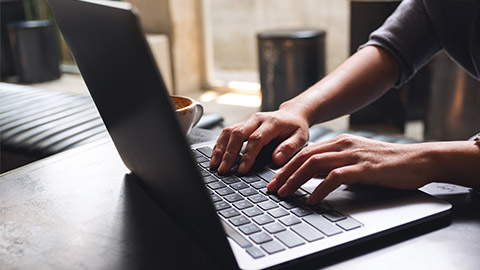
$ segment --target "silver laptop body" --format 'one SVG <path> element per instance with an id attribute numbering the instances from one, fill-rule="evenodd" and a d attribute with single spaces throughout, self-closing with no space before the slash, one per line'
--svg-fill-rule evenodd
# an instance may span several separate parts
<path id="1" fill-rule="evenodd" d="M 134 7 L 125 2 L 73 0 L 48 0 L 53 14 L 80 70 L 98 110 L 124 163 L 137 178 L 147 193 L 187 232 L 215 259 L 221 269 L 260 269 L 278 266 L 308 258 L 312 255 L 321 255 L 362 241 L 443 216 L 448 215 L 451 205 L 418 191 L 402 192 L 366 187 L 341 187 L 327 197 L 324 204 L 360 225 L 348 231 L 334 222 L 341 232 L 312 241 L 300 238 L 303 243 L 290 248 L 283 245 L 284 250 L 269 254 L 263 245 L 250 240 L 250 234 L 243 234 L 243 240 L 234 237 L 242 233 L 230 219 L 216 213 L 219 206 L 212 201 L 212 196 L 219 192 L 210 185 L 205 185 L 203 177 L 208 169 L 196 164 L 197 158 L 180 129 L 162 77 L 151 53 Z M 308 194 L 322 179 L 313 179 L 301 188 Z M 253 256 L 242 245 L 262 251 L 263 256 Z M 207 143 L 191 147 L 195 149 L 204 149 L 214 143 Z M 312 222 L 312 218 L 307 218 L 300 215 L 299 220 Z M 297 235 L 290 227 L 284 226 L 289 233 Z M 257 225 L 261 232 L 265 232 L 265 226 Z M 264 173 L 270 174 L 274 170 L 264 169 Z M 273 236 L 274 240 L 282 245 L 282 241 Z M 248 222 L 256 224 L 253 216 Z M 312 213 L 320 217 L 324 215 L 317 213 Z M 242 241 L 247 240 L 251 246 Z M 314 228 L 307 222 L 310 229 Z"/>

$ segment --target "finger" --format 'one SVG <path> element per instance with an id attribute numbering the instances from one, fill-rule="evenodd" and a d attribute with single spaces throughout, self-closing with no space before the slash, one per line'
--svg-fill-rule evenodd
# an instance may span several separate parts
<path id="1" fill-rule="evenodd" d="M 243 144 L 247 137 L 259 127 L 260 123 L 257 119 L 250 118 L 238 126 L 231 129 L 229 138 L 219 165 L 218 170 L 219 173 L 227 173 L 231 168 L 235 162 L 242 148 Z"/>
<path id="2" fill-rule="evenodd" d="M 272 181 L 267 188 L 271 192 L 276 192 L 280 187 L 284 185 L 288 178 L 296 171 L 312 156 L 316 154 L 321 154 L 325 152 L 329 152 L 330 148 L 330 144 L 319 143 L 313 144 L 305 147 L 295 156 L 277 173 Z M 322 172 L 319 167 L 317 172 Z"/>
<path id="3" fill-rule="evenodd" d="M 234 129 L 231 133 L 230 136 L 217 171 L 220 173 L 226 173 L 230 170 L 234 163 L 242 147 L 242 145 L 245 139 L 245 131 L 242 127 Z"/>
<path id="4" fill-rule="evenodd" d="M 280 144 L 275 150 L 272 156 L 273 161 L 275 165 L 280 166 L 284 164 L 288 160 L 303 147 L 304 147 L 308 140 L 308 132 L 304 132 L 301 130 L 297 130 L 289 137 Z"/>
<path id="5" fill-rule="evenodd" d="M 244 151 L 238 171 L 241 174 L 245 174 L 250 170 L 254 163 L 258 155 L 264 146 L 271 142 L 271 141 L 277 137 L 276 127 L 269 123 L 264 122 L 261 126 L 248 137 L 248 141 Z"/>
<path id="6" fill-rule="evenodd" d="M 352 165 L 338 168 L 331 171 L 322 183 L 317 186 L 314 191 L 307 200 L 307 203 L 314 204 L 318 203 L 322 200 L 329 194 L 343 184 L 352 184 L 358 182 L 360 172 L 358 166 Z"/>
<path id="7" fill-rule="evenodd" d="M 221 133 L 217 140 L 212 152 L 210 166 L 211 169 L 217 169 L 220 164 L 221 161 L 227 144 L 229 139 L 230 134 L 232 129 L 230 128 L 225 128 Z"/>
<path id="8" fill-rule="evenodd" d="M 318 150 L 314 148 L 305 148 L 289 162 L 282 169 L 275 177 L 274 181 L 272 181 L 269 191 L 272 192 L 278 191 L 279 195 L 289 196 L 294 192 L 304 183 L 317 175 L 322 174 L 324 175 L 337 168 L 353 164 L 355 161 L 350 155 L 340 152 L 329 152 L 317 154 Z"/>
<path id="9" fill-rule="evenodd" d="M 298 170 L 307 159 L 313 154 L 312 147 L 307 147 L 303 149 L 291 160 L 276 174 L 271 182 L 267 186 L 267 190 L 270 192 L 277 192 L 279 188 L 281 188 L 287 181 L 291 177 L 294 172 Z"/>
<path id="10" fill-rule="evenodd" d="M 344 166 L 350 163 L 350 160 L 341 158 L 342 154 L 333 152 L 335 153 L 324 153 L 311 155 L 289 178 L 282 187 L 278 190 L 278 194 L 282 197 L 286 197 L 290 196 L 297 190 L 306 182 L 312 178 L 320 172 L 324 173 L 325 171 L 329 171 L 335 168 Z"/>

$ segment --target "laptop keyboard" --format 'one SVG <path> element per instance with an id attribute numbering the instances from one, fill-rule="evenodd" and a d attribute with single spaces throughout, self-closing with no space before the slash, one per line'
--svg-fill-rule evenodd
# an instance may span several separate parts
<path id="1" fill-rule="evenodd" d="M 284 200 L 275 194 L 267 192 L 266 186 L 272 179 L 274 172 L 268 169 L 245 175 L 237 175 L 235 165 L 231 173 L 223 175 L 209 169 L 210 159 L 213 150 L 208 147 L 202 147 L 197 149 L 193 149 L 193 153 L 208 191 L 227 234 L 251 256 L 256 259 L 269 254 L 273 254 L 303 245 L 310 242 L 320 241 L 326 237 L 330 237 L 359 228 L 363 225 L 352 218 L 341 213 L 326 203 L 321 203 L 314 205 L 308 205 L 305 200 L 309 194 L 306 190 L 300 189 L 292 196 Z"/>

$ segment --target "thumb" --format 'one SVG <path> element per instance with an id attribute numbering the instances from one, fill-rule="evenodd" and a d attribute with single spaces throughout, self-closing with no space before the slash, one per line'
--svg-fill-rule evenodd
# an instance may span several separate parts
<path id="1" fill-rule="evenodd" d="M 308 132 L 305 134 L 297 131 L 291 136 L 278 145 L 278 146 L 275 150 L 272 155 L 272 159 L 275 165 L 280 166 L 284 164 L 298 152 L 302 148 L 305 146 L 308 140 Z"/>

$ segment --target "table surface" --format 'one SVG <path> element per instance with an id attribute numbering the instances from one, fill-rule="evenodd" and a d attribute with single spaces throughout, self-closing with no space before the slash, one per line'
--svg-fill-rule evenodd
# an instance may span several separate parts
<path id="1" fill-rule="evenodd" d="M 111 142 L 105 140 L 67 151 L 4 174 L 0 178 L 0 269 L 148 269 L 152 268 L 173 269 L 214 269 L 214 264 L 203 252 L 165 213 L 127 174 L 128 170 L 124 166 Z M 293 267 L 295 269 L 316 269 L 320 268 L 343 269 L 421 269 L 478 269 L 480 265 L 480 195 L 472 193 L 467 189 L 451 185 L 432 184 L 424 189 L 453 204 L 451 217 L 407 229 L 336 252 L 309 260 Z M 190 137 L 191 142 L 206 141 L 217 134 L 195 130 Z"/>

